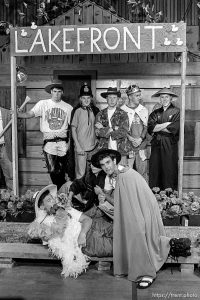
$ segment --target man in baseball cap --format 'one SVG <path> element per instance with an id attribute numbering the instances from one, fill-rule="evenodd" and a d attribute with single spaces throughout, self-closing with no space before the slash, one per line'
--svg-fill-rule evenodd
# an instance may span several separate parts
<path id="1" fill-rule="evenodd" d="M 171 89 L 165 87 L 156 93 L 152 97 L 160 97 L 161 107 L 155 110 L 150 114 L 148 124 L 148 131 L 151 136 L 152 134 L 151 149 L 151 154 L 149 164 L 149 184 L 151 188 L 155 187 L 159 187 L 162 189 L 170 188 L 177 189 L 178 181 L 178 142 L 179 138 L 180 116 L 180 112 L 179 108 L 175 107 L 172 101 L 173 97 L 178 97 Z"/>

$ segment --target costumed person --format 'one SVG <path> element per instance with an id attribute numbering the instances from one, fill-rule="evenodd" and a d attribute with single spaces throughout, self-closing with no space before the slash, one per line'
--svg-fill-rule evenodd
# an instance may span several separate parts
<path id="1" fill-rule="evenodd" d="M 178 184 L 178 142 L 179 138 L 180 118 L 180 110 L 172 104 L 173 97 L 178 97 L 175 93 L 168 88 L 163 88 L 152 97 L 160 97 L 161 107 L 155 110 L 150 114 L 148 124 L 148 131 L 151 136 L 152 134 L 151 147 L 151 154 L 149 162 L 149 184 L 151 188 L 155 187 L 159 187 L 161 189 L 171 188 L 176 191 Z"/>
<path id="2" fill-rule="evenodd" d="M 114 187 L 114 219 L 113 250 L 114 275 L 121 277 L 127 275 L 129 280 L 137 282 L 137 288 L 148 288 L 156 278 L 156 272 L 160 269 L 167 259 L 170 247 L 169 242 L 170 239 L 166 237 L 157 201 L 155 197 L 144 178 L 137 172 L 129 167 L 125 167 L 118 165 L 121 159 L 121 154 L 117 151 L 109 149 L 103 149 L 92 156 L 91 162 L 94 166 L 100 168 L 106 173 L 106 177 Z"/>
<path id="3" fill-rule="evenodd" d="M 106 92 L 101 93 L 101 96 L 107 100 L 108 107 L 99 112 L 96 117 L 95 125 L 95 129 L 96 135 L 99 139 L 99 143 L 97 147 L 99 151 L 99 149 L 106 148 L 116 150 L 120 152 L 122 156 L 122 160 L 127 154 L 127 135 L 129 128 L 129 122 L 127 113 L 125 111 L 118 107 L 118 99 L 121 95 L 120 91 L 115 88 L 109 87 Z"/>
<path id="4" fill-rule="evenodd" d="M 65 173 L 67 173 L 67 154 L 69 147 L 69 136 L 68 134 L 72 108 L 72 106 L 62 100 L 63 90 L 63 86 L 61 82 L 55 82 L 45 87 L 45 91 L 50 94 L 51 94 L 51 98 L 46 100 L 40 100 L 32 109 L 27 112 L 18 112 L 18 117 L 26 119 L 36 117 L 40 117 L 40 130 L 43 134 L 43 138 L 44 142 L 43 147 L 43 152 L 45 157 L 47 168 L 51 178 L 52 182 L 57 185 L 58 188 L 62 186 L 65 182 Z"/>
<path id="5" fill-rule="evenodd" d="M 42 239 L 43 243 L 48 245 L 50 252 L 62 260 L 63 268 L 62 274 L 66 277 L 76 277 L 86 270 L 89 264 L 89 256 L 100 256 L 98 257 L 112 256 L 112 232 L 113 228 L 112 224 L 104 223 L 97 219 L 93 220 L 81 212 L 71 207 L 71 205 L 67 195 L 63 194 L 58 195 L 56 185 L 49 185 L 35 195 L 35 205 L 36 219 L 29 226 L 28 233 L 31 238 L 38 238 Z"/>
<path id="6" fill-rule="evenodd" d="M 12 162 L 12 131 L 11 127 L 9 128 L 2 135 L 3 130 L 9 122 L 11 118 L 11 114 L 10 111 L 4 108 L 0 107 L 0 166 L 2 170 L 5 180 L 6 186 L 8 190 L 12 190 L 13 188 L 13 183 Z"/>
<path id="7" fill-rule="evenodd" d="M 140 104 L 141 100 L 141 91 L 138 85 L 130 85 L 126 90 L 127 96 L 128 94 L 129 101 L 127 105 L 123 105 L 122 109 L 128 114 L 129 120 L 129 131 L 127 136 L 129 141 L 131 145 L 130 150 L 127 156 L 127 162 L 129 166 L 133 168 L 137 171 L 148 181 L 147 170 L 147 132 L 148 112 L 147 108 Z"/>
<path id="8" fill-rule="evenodd" d="M 90 160 L 92 154 L 97 142 L 94 125 L 95 123 L 95 117 L 99 111 L 99 110 L 92 102 L 93 95 L 91 89 L 86 82 L 80 87 L 80 93 L 79 98 L 81 103 L 73 109 L 71 116 L 71 127 L 72 135 L 74 143 L 75 159 L 75 170 L 76 178 L 78 179 L 84 176 L 88 165 L 88 160 Z"/>

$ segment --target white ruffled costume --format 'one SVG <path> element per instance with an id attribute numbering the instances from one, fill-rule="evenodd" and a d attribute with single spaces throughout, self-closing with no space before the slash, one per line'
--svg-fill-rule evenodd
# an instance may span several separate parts
<path id="1" fill-rule="evenodd" d="M 28 232 L 31 238 L 41 238 L 44 242 L 44 238 L 46 241 L 42 244 L 47 244 L 50 252 L 62 261 L 63 269 L 61 274 L 65 277 L 76 277 L 86 270 L 89 264 L 88 257 L 82 253 L 81 249 L 78 245 L 78 237 L 81 230 L 81 223 L 78 221 L 82 213 L 70 207 L 67 211 L 69 216 L 67 219 L 67 225 L 62 234 L 60 234 L 60 230 L 59 225 L 57 231 L 52 229 L 56 224 L 56 217 L 53 215 L 49 215 L 43 210 L 39 209 L 36 202 L 35 206 L 36 216 L 35 221 L 31 223 L 29 227 Z"/>

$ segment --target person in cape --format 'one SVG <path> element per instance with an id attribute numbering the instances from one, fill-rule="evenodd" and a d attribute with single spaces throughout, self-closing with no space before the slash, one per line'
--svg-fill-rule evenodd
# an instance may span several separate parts
<path id="1" fill-rule="evenodd" d="M 121 159 L 121 155 L 118 151 L 110 149 L 102 149 L 92 156 L 91 162 L 95 167 L 100 168 L 106 173 L 106 181 L 110 183 L 114 188 L 114 221 L 113 244 L 114 275 L 119 277 L 128 276 L 129 280 L 137 282 L 137 288 L 146 288 L 150 286 L 155 279 L 157 272 L 166 261 L 170 249 L 169 242 L 170 238 L 166 237 L 157 201 L 155 197 L 144 178 L 137 172 L 129 167 L 125 167 L 118 165 Z M 102 202 L 107 200 L 102 195 L 100 201 Z"/>

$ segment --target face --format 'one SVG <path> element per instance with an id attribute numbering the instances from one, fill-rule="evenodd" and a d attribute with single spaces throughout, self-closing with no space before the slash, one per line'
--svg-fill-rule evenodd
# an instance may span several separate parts
<path id="1" fill-rule="evenodd" d="M 112 94 L 107 96 L 107 100 L 108 106 L 113 108 L 117 106 L 118 102 L 118 97 L 119 96 Z"/>
<path id="2" fill-rule="evenodd" d="M 40 207 L 48 212 L 50 211 L 50 210 L 53 206 L 54 205 L 57 203 L 55 198 L 50 194 L 48 194 L 43 200 L 43 205 Z"/>
<path id="3" fill-rule="evenodd" d="M 141 96 L 141 92 L 135 92 L 137 93 L 133 93 L 128 96 L 129 97 L 129 101 L 132 102 L 130 103 L 136 106 L 138 106 L 139 105 L 142 98 Z"/>
<path id="4" fill-rule="evenodd" d="M 93 174 L 98 174 L 101 169 L 97 168 L 91 164 L 90 166 Z"/>
<path id="5" fill-rule="evenodd" d="M 51 91 L 52 99 L 53 101 L 57 102 L 61 101 L 61 98 L 63 94 L 63 91 L 61 89 L 57 88 L 53 88 Z"/>
<path id="6" fill-rule="evenodd" d="M 100 165 L 102 169 L 106 174 L 110 176 L 111 175 L 112 175 L 117 167 L 116 160 L 116 159 L 113 160 L 109 157 L 107 157 L 101 160 L 100 161 Z"/>
<path id="7" fill-rule="evenodd" d="M 172 98 L 173 97 L 167 94 L 161 94 L 160 97 L 160 101 L 163 107 L 164 108 L 166 108 L 170 105 Z"/>
<path id="8" fill-rule="evenodd" d="M 90 105 L 92 97 L 91 99 L 91 96 L 82 96 L 81 95 L 80 100 L 82 104 L 82 106 L 86 107 Z"/>

